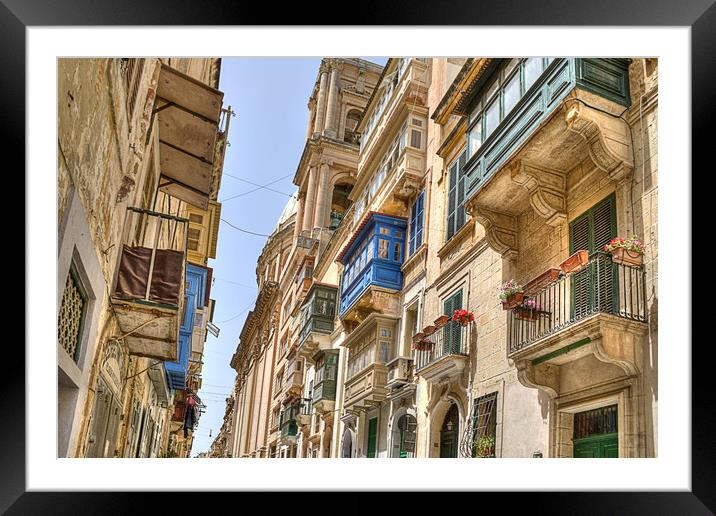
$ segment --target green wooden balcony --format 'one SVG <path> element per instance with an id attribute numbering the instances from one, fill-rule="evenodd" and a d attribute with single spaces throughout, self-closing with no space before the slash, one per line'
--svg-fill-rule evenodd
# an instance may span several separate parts
<path id="1" fill-rule="evenodd" d="M 319 413 L 323 414 L 332 411 L 335 405 L 336 387 L 339 354 L 337 350 L 322 352 L 316 357 L 316 374 L 314 382 L 312 400 L 314 409 Z"/>
<path id="2" fill-rule="evenodd" d="M 330 335 L 333 331 L 336 312 L 337 286 L 314 282 L 307 293 L 305 302 L 301 308 L 301 329 L 298 341 L 298 355 L 307 359 L 312 363 L 314 354 L 320 349 L 330 349 Z"/>

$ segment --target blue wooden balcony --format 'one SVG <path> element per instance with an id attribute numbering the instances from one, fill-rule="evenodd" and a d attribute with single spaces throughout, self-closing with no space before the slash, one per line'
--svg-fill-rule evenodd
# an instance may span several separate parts
<path id="1" fill-rule="evenodd" d="M 339 316 L 343 318 L 347 313 L 372 286 L 395 291 L 400 291 L 403 281 L 401 266 L 404 260 L 407 222 L 404 218 L 389 216 L 375 212 L 369 212 L 359 226 L 354 235 L 336 260 L 343 264 L 344 270 L 342 281 Z"/>

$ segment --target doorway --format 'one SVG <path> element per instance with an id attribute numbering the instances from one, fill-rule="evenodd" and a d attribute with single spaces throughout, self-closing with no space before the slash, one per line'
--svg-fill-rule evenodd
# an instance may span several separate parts
<path id="1" fill-rule="evenodd" d="M 574 414 L 573 445 L 573 458 L 615 458 L 619 456 L 617 415 L 618 416 L 617 404 Z"/>
<path id="2" fill-rule="evenodd" d="M 444 419 L 440 434 L 440 458 L 457 458 L 457 453 L 458 449 L 459 415 L 458 409 L 456 404 L 452 403 Z"/>

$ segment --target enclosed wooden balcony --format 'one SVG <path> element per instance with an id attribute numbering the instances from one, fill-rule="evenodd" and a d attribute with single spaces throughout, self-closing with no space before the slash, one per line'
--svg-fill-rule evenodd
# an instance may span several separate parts
<path id="1" fill-rule="evenodd" d="M 493 97 L 492 79 L 488 79 L 463 109 L 468 118 L 468 149 L 464 172 L 466 179 L 466 210 L 486 229 L 486 237 L 491 247 L 506 257 L 513 258 L 519 253 L 517 218 L 530 205 L 537 215 L 554 227 L 562 226 L 567 216 L 567 191 L 576 180 L 569 176 L 586 160 L 590 160 L 610 180 L 618 184 L 630 176 L 633 166 L 632 146 L 628 124 L 618 116 L 630 105 L 628 82 L 629 59 L 530 58 L 514 64 L 495 65 L 495 75 L 501 74 L 512 77 L 500 84 L 504 96 L 509 89 L 513 104 L 500 115 L 494 106 L 499 106 L 500 92 Z M 542 62 L 536 72 L 528 72 L 536 61 Z M 523 76 L 521 88 L 512 89 L 512 84 L 519 84 L 521 72 Z"/>
<path id="2" fill-rule="evenodd" d="M 335 405 L 339 352 L 335 350 L 319 353 L 316 359 L 316 373 L 314 381 L 312 401 L 314 409 L 320 414 L 324 414 L 332 412 Z"/>
<path id="3" fill-rule="evenodd" d="M 446 315 L 437 320 L 435 324 L 425 329 L 413 337 L 414 341 L 422 340 L 421 349 L 415 349 L 414 356 L 416 373 L 427 381 L 437 383 L 458 377 L 463 371 L 469 360 L 470 333 L 475 328 L 472 324 L 463 327 L 456 322 L 450 320 Z"/>
<path id="4" fill-rule="evenodd" d="M 320 283 L 314 283 L 309 290 L 301 310 L 301 330 L 298 342 L 298 355 L 312 362 L 314 354 L 323 349 L 330 349 L 330 335 L 334 329 L 334 321 L 336 313 L 337 293 L 337 286 Z"/>
<path id="5" fill-rule="evenodd" d="M 280 442 L 287 444 L 295 444 L 298 431 L 297 417 L 300 411 L 300 403 L 293 403 L 295 404 L 286 405 L 280 415 Z"/>
<path id="6" fill-rule="evenodd" d="M 185 261 L 187 220 L 175 216 L 129 207 L 111 297 L 113 307 L 130 354 L 166 361 L 176 361 L 178 357 L 178 339 L 180 319 L 185 300 Z"/>
<path id="7" fill-rule="evenodd" d="M 373 363 L 362 371 L 349 379 L 345 383 L 345 388 L 344 409 L 351 411 L 366 411 L 385 400 L 389 391 L 387 388 L 387 379 L 388 369 L 385 364 Z"/>

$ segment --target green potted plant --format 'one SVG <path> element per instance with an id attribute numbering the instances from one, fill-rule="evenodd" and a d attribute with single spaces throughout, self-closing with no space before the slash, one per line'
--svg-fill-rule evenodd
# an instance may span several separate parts
<path id="1" fill-rule="evenodd" d="M 428 336 L 422 335 L 412 342 L 412 349 L 420 351 L 428 351 L 432 349 L 434 343 L 430 340 Z"/>
<path id="2" fill-rule="evenodd" d="M 494 456 L 495 450 L 495 437 L 490 435 L 484 435 L 477 439 L 474 445 L 474 456 L 479 458 L 483 458 L 490 457 Z"/>
<path id="3" fill-rule="evenodd" d="M 501 286 L 499 297 L 504 310 L 509 310 L 523 303 L 524 295 L 523 287 L 517 283 L 514 279 L 512 279 Z"/>
<path id="4" fill-rule="evenodd" d="M 604 250 L 611 254 L 613 263 L 636 266 L 641 266 L 643 261 L 643 256 L 645 252 L 645 245 L 640 241 L 636 235 L 626 239 L 619 237 L 612 239 L 609 243 L 605 245 Z"/>
<path id="5" fill-rule="evenodd" d="M 469 324 L 474 322 L 474 316 L 473 312 L 466 310 L 455 310 L 451 320 L 456 322 L 465 328 Z"/>

